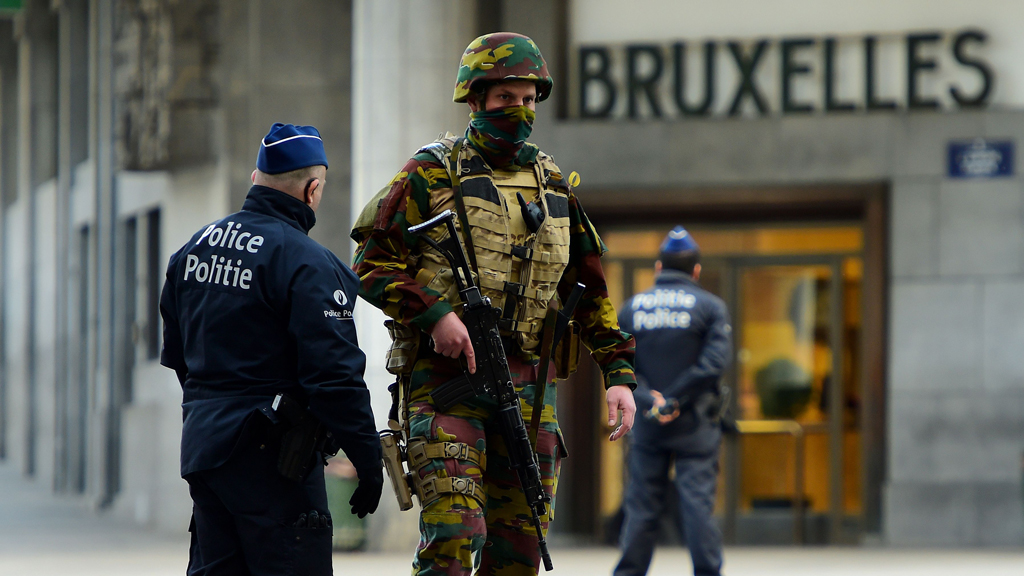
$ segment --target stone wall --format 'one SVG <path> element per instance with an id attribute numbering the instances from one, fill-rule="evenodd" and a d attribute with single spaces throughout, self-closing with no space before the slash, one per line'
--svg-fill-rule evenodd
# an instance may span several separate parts
<path id="1" fill-rule="evenodd" d="M 535 126 L 535 141 L 557 158 L 563 170 L 579 170 L 583 183 L 578 192 L 584 202 L 610 202 L 625 193 L 638 198 L 646 192 L 681 196 L 716 188 L 888 182 L 890 192 L 888 371 L 887 378 L 888 461 L 882 513 L 884 538 L 894 545 L 1020 545 L 1024 540 L 1020 463 L 1024 448 L 1024 360 L 1019 351 L 1024 342 L 1024 320 L 1018 300 L 1024 292 L 1024 177 L 957 181 L 946 176 L 946 142 L 979 137 L 1024 141 L 1024 112 L 992 111 L 940 114 L 853 114 L 845 116 L 668 122 L 576 122 Z"/>

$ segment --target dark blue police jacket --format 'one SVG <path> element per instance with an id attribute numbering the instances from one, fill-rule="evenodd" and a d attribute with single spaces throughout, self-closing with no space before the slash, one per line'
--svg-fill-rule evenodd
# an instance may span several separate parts
<path id="1" fill-rule="evenodd" d="M 183 390 L 183 427 L 181 445 L 181 476 L 222 465 L 229 457 L 247 418 L 261 408 L 269 406 L 277 393 L 285 393 L 305 404 L 328 427 L 359 472 L 380 466 L 380 447 L 363 375 L 366 358 L 358 346 L 352 314 L 360 282 L 354 272 L 332 253 L 306 235 L 315 222 L 314 213 L 306 204 L 282 192 L 262 186 L 252 186 L 241 210 L 200 230 L 170 258 L 160 304 L 165 327 L 161 364 L 177 371 Z"/>
<path id="2" fill-rule="evenodd" d="M 633 432 L 633 441 L 673 448 L 682 452 L 705 453 L 716 449 L 720 437 L 720 429 L 704 415 L 692 410 L 686 411 L 674 421 L 665 425 L 643 417 L 653 404 L 652 390 L 658 391 L 667 399 L 683 401 L 688 397 L 695 400 L 708 392 L 717 393 L 719 380 L 731 357 L 731 329 L 726 305 L 720 298 L 704 290 L 688 274 L 666 269 L 659 274 L 653 288 L 632 297 L 619 312 L 620 327 L 634 336 L 636 343 L 635 367 L 638 383 L 635 394 L 638 416 Z"/>

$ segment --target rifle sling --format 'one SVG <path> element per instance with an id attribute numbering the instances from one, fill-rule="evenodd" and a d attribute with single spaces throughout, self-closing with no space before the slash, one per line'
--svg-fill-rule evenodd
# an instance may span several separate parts
<path id="1" fill-rule="evenodd" d="M 547 384 L 547 376 L 554 345 L 554 336 L 557 313 L 556 308 L 549 308 L 544 320 L 544 325 L 541 346 L 541 357 L 537 369 L 537 373 L 529 436 L 535 454 L 537 449 L 537 439 L 541 417 L 543 410 Z"/>
<path id="2" fill-rule="evenodd" d="M 538 368 L 534 405 L 531 421 L 530 439 L 536 453 L 537 438 L 547 384 L 547 372 L 555 348 L 562 338 L 571 321 L 571 317 L 582 294 L 584 288 L 582 284 L 577 283 L 570 294 L 562 311 L 550 306 L 544 320 L 541 347 L 542 356 Z"/>
<path id="3" fill-rule="evenodd" d="M 471 266 L 474 272 L 479 273 L 479 269 L 477 264 L 476 255 L 460 183 L 459 172 L 460 168 L 459 163 L 459 155 L 465 142 L 465 138 L 459 138 L 452 149 L 447 168 L 449 173 L 455 201 L 457 214 L 461 225 L 463 240 L 466 246 Z"/>

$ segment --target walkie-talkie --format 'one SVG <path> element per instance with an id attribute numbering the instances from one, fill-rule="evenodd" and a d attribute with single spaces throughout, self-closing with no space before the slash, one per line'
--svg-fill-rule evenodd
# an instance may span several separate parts
<path id="1" fill-rule="evenodd" d="M 534 202 L 527 202 L 520 192 L 516 192 L 516 196 L 521 208 L 522 215 L 528 229 L 532 233 L 536 233 L 540 228 L 545 218 L 545 214 L 538 204 Z"/>

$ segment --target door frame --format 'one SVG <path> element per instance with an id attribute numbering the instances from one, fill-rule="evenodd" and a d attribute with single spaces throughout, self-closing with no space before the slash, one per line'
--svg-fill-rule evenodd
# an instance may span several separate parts
<path id="1" fill-rule="evenodd" d="M 743 336 L 741 282 L 743 272 L 751 269 L 785 266 L 825 266 L 830 269 L 831 279 L 829 301 L 829 344 L 832 351 L 831 377 L 828 383 L 829 389 L 828 424 L 829 494 L 827 542 L 832 544 L 844 542 L 843 525 L 845 503 L 843 406 L 845 382 L 843 378 L 844 322 L 843 314 L 844 292 L 842 269 L 844 259 L 852 257 L 863 258 L 863 252 L 838 252 L 801 255 L 779 255 L 720 257 L 707 259 L 723 264 L 723 298 L 733 315 L 733 332 L 734 352 L 738 352 Z M 726 542 L 738 544 L 739 495 L 741 488 L 742 457 L 739 448 L 739 437 L 732 437 L 726 442 L 725 463 L 726 488 L 724 518 L 724 534 Z M 723 382 L 737 392 L 731 395 L 731 409 L 733 414 L 739 415 L 739 354 L 734 353 L 731 367 L 723 377 Z M 861 455 L 866 454 L 865 436 L 861 435 Z M 794 527 L 796 534 L 806 534 L 804 526 Z M 858 522 L 858 537 L 862 527 Z M 864 359 L 860 357 L 859 362 L 863 366 Z M 861 409 L 866 409 L 866 404 L 862 403 Z M 796 498 L 804 497 L 797 493 Z"/>
<path id="2" fill-rule="evenodd" d="M 887 383 L 890 183 L 885 181 L 850 184 L 802 184 L 742 185 L 734 187 L 646 188 L 588 188 L 582 197 L 590 219 L 600 233 L 610 228 L 655 228 L 669 230 L 674 224 L 753 224 L 762 223 L 859 222 L 864 231 L 862 297 L 861 363 L 860 367 L 862 454 L 861 478 L 863 508 L 859 531 L 862 536 L 880 534 L 882 525 L 882 488 L 887 472 Z M 597 515 L 599 487 L 594 472 L 600 465 L 598 451 L 591 444 L 599 437 L 602 423 L 597 410 L 603 404 L 598 397 L 600 373 L 589 361 L 583 363 L 574 385 L 566 386 L 559 401 L 576 408 L 568 441 L 580 449 L 562 465 L 573 479 L 573 491 L 565 490 L 559 497 L 580 519 L 564 525 L 566 531 L 588 540 L 601 539 L 603 527 Z"/>

